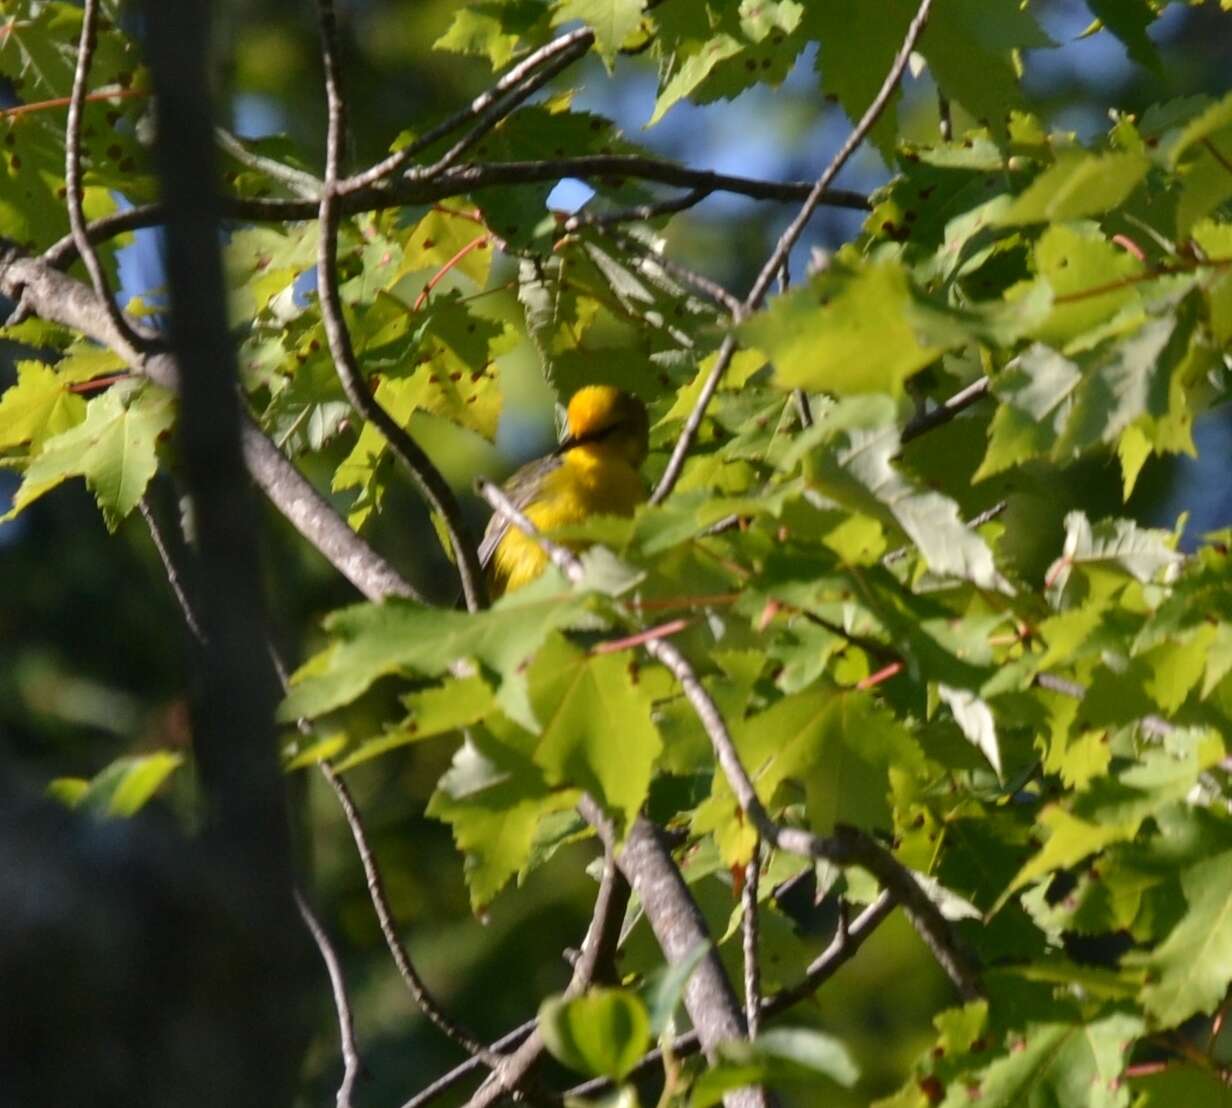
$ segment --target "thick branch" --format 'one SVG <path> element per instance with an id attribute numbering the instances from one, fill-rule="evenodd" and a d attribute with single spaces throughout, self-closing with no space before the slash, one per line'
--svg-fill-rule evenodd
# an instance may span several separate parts
<path id="1" fill-rule="evenodd" d="M 720 1043 L 747 1037 L 739 1002 L 728 980 L 702 915 L 657 828 L 643 817 L 637 817 L 616 860 L 638 896 L 668 965 L 675 965 L 691 957 L 700 945 L 707 949 L 688 981 L 684 994 L 685 1007 L 697 1031 L 702 1051 L 713 1061 Z M 587 796 L 578 807 L 610 851 L 617 848 L 615 829 L 599 807 Z M 761 1088 L 746 1088 L 727 1094 L 724 1103 L 730 1108 L 762 1108 L 767 1101 Z"/>
<path id="2" fill-rule="evenodd" d="M 884 892 L 847 927 L 840 926 L 830 944 L 808 967 L 802 980 L 762 1001 L 760 1015 L 763 1020 L 777 1015 L 814 995 L 819 988 L 850 960 L 894 908 L 894 900 L 888 892 Z M 677 1058 L 689 1057 L 701 1050 L 699 1037 L 695 1028 L 675 1038 L 671 1047 L 672 1055 Z M 566 1090 L 566 1098 L 597 1096 L 613 1085 L 608 1078 L 597 1078 Z M 664 1056 L 660 1049 L 654 1049 L 641 1058 L 627 1077 L 633 1077 L 661 1065 Z"/>

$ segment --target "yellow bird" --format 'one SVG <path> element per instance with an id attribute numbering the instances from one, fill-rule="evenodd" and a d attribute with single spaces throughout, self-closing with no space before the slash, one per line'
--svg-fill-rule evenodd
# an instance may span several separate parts
<path id="1" fill-rule="evenodd" d="M 573 395 L 567 407 L 567 436 L 553 452 L 520 468 L 503 487 L 508 498 L 543 533 L 599 514 L 630 515 L 647 494 L 638 470 L 648 454 L 648 417 L 643 401 L 612 385 L 587 386 Z M 549 560 L 541 548 L 498 513 L 490 520 L 479 548 L 479 559 L 485 569 L 489 591 L 493 598 L 528 584 L 542 573 Z"/>

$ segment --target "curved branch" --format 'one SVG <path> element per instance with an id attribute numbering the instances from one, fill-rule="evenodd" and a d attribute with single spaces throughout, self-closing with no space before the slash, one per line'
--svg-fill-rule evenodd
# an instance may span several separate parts
<path id="1" fill-rule="evenodd" d="M 93 286 L 112 324 L 120 333 L 131 336 L 127 321 L 112 296 L 100 262 L 88 237 L 83 209 L 83 196 L 81 176 L 81 125 L 89 73 L 97 39 L 98 0 L 84 0 L 81 31 L 67 117 L 65 144 L 65 176 L 66 204 L 72 240 L 89 275 Z"/>
<path id="2" fill-rule="evenodd" d="M 500 1065 L 501 1059 L 472 1033 L 457 1022 L 439 1005 L 414 967 L 400 938 L 390 910 L 382 876 L 374 858 L 361 817 L 346 782 L 324 761 L 320 769 L 336 795 L 355 843 L 382 934 L 399 973 L 422 1014 L 448 1038 L 492 1070 Z"/>
<path id="3" fill-rule="evenodd" d="M 326 167 L 320 196 L 317 268 L 317 288 L 322 320 L 338 378 L 353 407 L 384 436 L 391 450 L 405 464 L 424 498 L 445 522 L 468 610 L 477 611 L 486 605 L 486 594 L 475 544 L 471 541 L 458 501 L 431 459 L 373 396 L 358 366 L 343 313 L 337 285 L 337 254 L 339 169 L 345 137 L 345 106 L 341 92 L 337 57 L 336 32 L 332 0 L 318 0 L 328 116 Z"/>
<path id="4" fill-rule="evenodd" d="M 340 1045 L 344 1066 L 344 1075 L 336 1095 L 336 1108 L 350 1108 L 355 1083 L 361 1070 L 361 1064 L 356 1043 L 353 1018 L 340 963 L 327 933 L 298 888 L 294 893 L 295 902 L 302 920 L 316 944 L 329 976 L 339 1027 Z"/>

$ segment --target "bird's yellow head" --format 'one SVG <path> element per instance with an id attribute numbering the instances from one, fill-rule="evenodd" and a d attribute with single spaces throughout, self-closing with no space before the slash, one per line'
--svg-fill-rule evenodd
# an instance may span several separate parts
<path id="1" fill-rule="evenodd" d="M 641 466 L 647 456 L 649 427 L 647 411 L 641 399 L 613 386 L 596 385 L 583 388 L 573 395 L 567 407 L 568 434 L 557 453 L 561 453 L 577 446 L 599 444 L 621 456 L 635 469 Z"/>

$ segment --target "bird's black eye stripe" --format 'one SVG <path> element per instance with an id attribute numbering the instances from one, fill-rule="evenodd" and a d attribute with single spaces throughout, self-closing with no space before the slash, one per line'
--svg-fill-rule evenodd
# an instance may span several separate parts
<path id="1" fill-rule="evenodd" d="M 553 453 L 558 456 L 575 447 L 582 446 L 602 441 L 610 435 L 617 431 L 622 425 L 617 422 L 576 437 L 572 436 L 567 437 L 556 449 Z"/>

